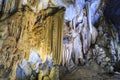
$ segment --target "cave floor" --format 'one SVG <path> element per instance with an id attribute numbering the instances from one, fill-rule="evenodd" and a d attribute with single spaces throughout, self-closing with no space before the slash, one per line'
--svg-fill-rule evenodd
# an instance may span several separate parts
<path id="1" fill-rule="evenodd" d="M 116 74 L 109 74 L 104 71 L 106 70 L 104 70 L 97 65 L 93 64 L 94 65 L 86 66 L 81 66 L 77 67 L 73 70 L 66 74 L 60 79 L 62 80 L 120 80 L 120 75 Z"/>

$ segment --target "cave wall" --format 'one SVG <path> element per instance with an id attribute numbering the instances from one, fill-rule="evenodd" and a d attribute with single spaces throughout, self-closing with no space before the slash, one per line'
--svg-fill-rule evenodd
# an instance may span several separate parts
<path id="1" fill-rule="evenodd" d="M 34 46 L 38 49 L 39 49 L 41 53 L 40 53 L 43 59 L 43 63 L 45 60 L 45 56 L 52 54 L 53 58 L 55 58 L 56 61 L 56 59 L 59 60 L 54 62 L 58 64 L 59 62 L 60 64 L 60 55 L 62 48 L 61 43 L 62 45 L 62 37 L 63 29 L 64 13 L 64 8 L 63 8 L 59 10 L 52 8 L 54 9 L 50 8 L 46 10 L 40 13 L 44 13 L 41 15 L 39 15 L 43 17 L 39 20 L 41 21 L 36 22 L 35 27 L 32 28 L 31 33 L 33 33 L 32 37 L 33 37 L 31 41 L 32 41 L 33 45 Z M 33 42 L 36 41 L 36 43 Z"/>
<path id="2" fill-rule="evenodd" d="M 117 29 L 118 31 L 115 30 L 115 25 L 108 20 L 108 22 L 106 19 L 104 15 L 104 11 L 107 5 L 105 4 L 110 2 L 106 0 L 105 1 L 101 0 L 93 0 L 91 1 L 87 0 L 84 4 L 84 2 L 82 3 L 81 1 L 80 5 L 84 5 L 84 7 L 80 6 L 76 6 L 80 9 L 75 8 L 77 7 L 75 6 L 71 6 L 68 8 L 67 9 L 68 12 L 66 12 L 64 29 L 63 46 L 64 46 L 63 48 L 64 52 L 62 53 L 64 56 L 62 56 L 63 58 L 63 66 L 67 67 L 68 70 L 70 70 L 71 64 L 76 66 L 77 65 L 91 64 L 91 62 L 95 61 L 100 67 L 104 68 L 106 72 L 110 72 L 115 73 L 113 72 L 119 69 L 118 66 L 120 62 L 119 59 L 119 48 L 120 50 L 119 43 L 119 29 Z M 69 15 L 72 10 L 75 10 L 77 13 L 74 13 L 74 17 Z M 76 37 L 76 33 L 78 37 L 79 35 L 79 39 L 75 41 Z M 79 11 L 81 13 L 78 13 Z M 118 22 L 116 21 L 115 21 L 116 23 Z M 65 58 L 63 57 L 65 56 Z M 67 60 L 66 58 L 67 56 Z M 77 3 L 77 0 L 76 1 Z M 114 14 L 113 15 L 114 17 Z M 78 56 L 75 56 L 76 55 Z M 81 56 L 83 57 L 80 57 Z"/>
<path id="3" fill-rule="evenodd" d="M 52 55 L 53 59 L 53 61 L 55 64 L 59 64 L 61 59 L 60 52 L 61 54 L 62 47 L 62 43 L 63 29 L 64 13 L 65 9 L 63 8 L 49 8 L 45 10 L 40 11 L 39 13 L 35 13 L 28 4 L 24 6 L 24 5 L 16 11 L 12 14 L 9 13 L 9 10 L 12 10 L 7 8 L 11 8 L 12 8 L 12 4 L 10 7 L 7 7 L 11 4 L 6 2 L 5 4 L 7 5 L 3 5 L 3 3 L 0 7 L 2 6 L 1 14 L 0 29 L 0 36 L 1 34 L 0 41 L 0 52 L 1 56 L 0 65 L 0 78 L 3 79 L 9 79 L 14 80 L 16 77 L 16 69 L 19 63 L 20 65 L 25 58 L 26 62 L 29 58 L 30 53 L 30 49 L 34 49 L 38 51 L 41 57 L 43 64 L 46 60 L 46 58 L 48 55 Z M 19 2 L 14 1 L 10 1 L 12 2 L 16 2 L 17 4 L 13 4 L 18 6 L 17 3 Z M 6 8 L 9 9 L 8 10 L 4 9 L 2 8 Z M 13 7 L 15 8 L 17 7 Z"/>

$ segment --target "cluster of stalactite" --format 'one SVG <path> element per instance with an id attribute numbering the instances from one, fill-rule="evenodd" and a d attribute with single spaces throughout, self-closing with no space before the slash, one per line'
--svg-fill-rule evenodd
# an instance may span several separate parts
<path id="1" fill-rule="evenodd" d="M 31 2 L 31 0 L 27 2 L 28 4 L 23 3 L 21 0 L 15 1 L 17 0 L 10 0 L 10 2 L 7 1 L 9 0 L 1 0 L 0 3 L 0 7 L 1 11 L 0 16 L 1 14 L 0 21 L 0 55 L 1 53 L 0 60 L 0 79 L 8 79 L 15 80 L 16 78 L 27 79 L 33 78 L 31 77 L 28 76 L 33 76 L 34 79 L 35 78 L 39 76 L 39 80 L 45 76 L 47 74 L 50 78 L 55 80 L 59 78 L 59 73 L 58 68 L 59 70 L 58 64 L 60 63 L 61 59 L 60 52 L 61 54 L 62 46 L 62 41 L 64 17 L 65 8 L 58 8 L 56 7 L 48 8 L 39 12 L 35 11 L 33 7 L 34 6 L 36 6 L 37 1 L 35 3 L 34 2 Z M 37 52 L 39 56 L 40 56 L 37 62 L 37 63 L 32 63 L 30 58 L 34 57 L 34 56 Z M 49 71 L 49 61 L 52 63 L 54 63 L 53 67 L 50 72 Z M 37 66 L 37 69 L 32 67 L 34 67 L 34 64 L 38 65 Z M 24 75 L 19 77 L 15 75 L 17 74 L 18 75 L 24 74 Z M 34 70 L 36 71 L 35 74 L 37 73 L 40 75 L 34 75 Z M 30 53 L 33 53 L 34 53 L 32 57 L 30 57 Z M 46 57 L 48 57 L 51 56 L 50 60 Z M 47 72 L 49 72 L 49 76 L 47 73 Z M 34 5 L 31 3 L 34 3 Z M 17 70 L 18 72 L 15 71 Z M 40 60 L 41 58 L 41 62 Z M 20 70 L 20 74 L 19 72 Z"/>
<path id="2" fill-rule="evenodd" d="M 80 14 L 76 15 L 72 20 L 65 20 L 64 27 L 63 47 L 62 58 L 62 65 L 68 67 L 66 68 L 70 69 L 71 64 L 74 65 L 88 64 L 92 61 L 94 60 L 97 64 L 104 68 L 109 72 L 113 72 L 117 70 L 116 69 L 119 71 L 118 65 L 120 65 L 119 60 L 119 44 L 117 44 L 118 42 L 118 32 L 115 32 L 115 31 L 112 24 L 108 24 L 105 19 L 103 13 L 105 6 L 105 2 L 101 2 L 100 0 L 96 1 L 93 1 L 93 3 L 91 3 L 91 6 L 88 2 L 86 7 L 80 10 Z M 102 6 L 96 8 L 95 12 L 96 16 L 98 11 L 99 17 L 97 23 L 94 22 L 97 22 L 93 19 L 95 18 L 94 12 L 93 7 L 97 4 L 101 5 Z M 77 12 L 79 12 L 78 10 Z M 102 4 L 99 4 L 100 3 Z M 72 64 L 73 63 L 75 64 Z"/>
<path id="3" fill-rule="evenodd" d="M 5 78 L 13 80 L 16 78 L 16 71 L 17 65 L 21 62 L 23 58 L 28 58 L 26 57 L 30 55 L 26 55 L 29 53 L 30 46 L 28 38 L 28 30 L 27 30 L 30 25 L 34 25 L 32 24 L 31 23 L 32 22 L 29 20 L 34 20 L 35 16 L 33 12 L 29 11 L 29 8 L 28 7 L 24 7 L 24 11 L 23 12 L 20 8 L 15 14 L 4 20 L 1 20 L 0 24 L 1 24 L 1 39 L 3 43 L 1 45 L 1 51 L 0 49 L 1 58 L 0 63 L 2 67 L 0 70 L 1 74 L 0 74 L 3 79 Z M 31 15 L 28 15 L 29 13 Z M 33 19 L 30 19 L 31 17 Z M 30 23 L 27 22 L 29 22 L 30 21 Z M 33 22 L 35 21 L 31 21 Z M 3 34 L 4 32 L 4 36 Z M 27 13 L 28 11 L 28 14 Z M 3 38 L 5 39 L 2 39 Z"/>
<path id="4" fill-rule="evenodd" d="M 93 45 L 96 41 L 97 36 L 98 34 L 96 28 L 93 26 L 92 25 L 93 33 L 90 33 L 90 27 L 89 27 L 87 18 L 86 13 L 85 15 L 82 11 L 82 14 L 77 16 L 71 21 L 66 21 L 65 24 L 64 32 L 63 47 L 63 52 L 62 56 L 63 64 L 64 66 L 66 62 L 67 66 L 68 65 L 70 61 L 71 58 L 74 57 L 76 65 L 77 64 L 79 63 L 79 60 L 83 60 L 85 55 L 87 55 L 89 49 L 92 43 Z M 79 18 L 82 20 L 77 20 L 81 22 L 76 22 L 78 17 Z"/>
<path id="5" fill-rule="evenodd" d="M 96 40 L 98 33 L 96 28 L 95 28 L 93 23 L 91 23 L 95 20 L 92 20 L 93 16 L 92 15 L 92 10 L 93 6 L 88 3 L 90 2 L 86 3 L 86 8 L 85 8 L 82 6 L 76 5 L 78 4 L 76 0 L 76 4 L 75 6 L 77 14 L 72 20 L 67 20 L 65 21 L 64 36 L 63 43 L 64 41 L 63 46 L 62 62 L 63 65 L 67 64 L 66 65 L 70 64 L 69 63 L 71 58 L 74 57 L 74 60 L 72 60 L 76 63 L 75 64 L 83 63 L 84 62 L 84 58 L 87 54 L 91 45 L 92 43 L 93 45 L 96 41 Z M 100 1 L 96 2 L 97 1 L 93 2 L 93 5 L 100 4 Z M 97 6 L 95 10 L 99 8 Z M 93 11 L 95 12 L 94 9 Z M 84 5 L 84 2 L 83 3 Z"/>

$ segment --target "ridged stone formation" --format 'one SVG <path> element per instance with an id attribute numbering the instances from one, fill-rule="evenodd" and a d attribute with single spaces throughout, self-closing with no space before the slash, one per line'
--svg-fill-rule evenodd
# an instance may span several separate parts
<path id="1" fill-rule="evenodd" d="M 119 0 L 112 0 L 114 1 L 118 1 L 114 7 L 111 7 L 112 3 L 110 0 L 0 0 L 0 80 L 105 80 L 111 80 L 120 79 L 119 75 L 120 75 L 120 46 L 119 13 L 120 15 L 119 6 Z M 110 10 L 111 14 L 108 14 Z"/>
<path id="2" fill-rule="evenodd" d="M 58 7 L 44 9 L 38 12 L 35 12 L 31 7 L 36 5 L 37 2 L 35 3 L 30 1 L 29 3 L 29 0 L 27 5 L 26 2 L 23 2 L 24 5 L 23 6 L 21 0 L 15 1 L 17 0 L 10 0 L 8 3 L 8 0 L 2 0 L 0 6 L 1 10 L 0 27 L 0 51 L 1 56 L 0 57 L 1 58 L 0 63 L 0 79 L 8 79 L 15 80 L 17 75 L 17 79 L 22 78 L 20 79 L 24 79 L 23 76 L 19 77 L 23 72 L 19 72 L 19 70 L 23 69 L 26 77 L 28 80 L 30 78 L 27 78 L 27 77 L 32 75 L 31 73 L 35 70 L 37 69 L 33 67 L 34 65 L 30 60 L 30 50 L 37 50 L 40 56 L 41 57 L 38 57 L 42 59 L 42 63 L 46 62 L 46 57 L 51 55 L 53 58 L 54 65 L 53 66 L 59 64 L 61 59 L 60 55 L 62 48 L 62 44 L 61 46 L 62 40 L 62 35 L 63 28 L 64 14 L 65 8 L 56 8 Z M 53 70 L 50 75 L 51 78 L 54 78 L 52 77 L 54 74 L 54 70 Z M 16 70 L 17 70 L 19 74 L 16 75 Z M 29 64 L 29 62 L 32 67 L 33 68 L 29 67 Z M 59 76 L 59 72 L 55 74 Z M 24 67 L 26 63 L 28 66 Z M 36 4 L 34 5 L 32 5 L 32 3 Z M 58 66 L 54 67 L 56 68 Z M 35 53 L 33 56 L 34 57 Z M 28 69 L 27 71 L 25 70 Z M 56 77 L 58 76 L 53 76 Z"/>

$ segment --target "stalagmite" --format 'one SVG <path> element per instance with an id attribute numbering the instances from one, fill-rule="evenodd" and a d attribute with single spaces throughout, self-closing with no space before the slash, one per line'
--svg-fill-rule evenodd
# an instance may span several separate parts
<path id="1" fill-rule="evenodd" d="M 97 10 L 98 10 L 98 8 L 100 4 L 101 0 L 97 0 L 99 1 L 93 1 L 93 3 L 91 5 L 89 1 L 87 4 L 88 4 L 87 8 L 88 6 L 88 17 L 89 21 L 88 19 L 89 23 L 89 26 L 92 39 L 92 43 L 95 43 L 98 33 L 95 27 L 94 28 L 94 24 L 92 24 L 94 17 L 93 15 L 95 15 Z"/>
<path id="2" fill-rule="evenodd" d="M 68 42 L 63 43 L 63 47 L 62 58 L 62 64 L 64 67 L 66 63 L 66 66 L 69 66 L 72 54 L 73 50 L 73 41 L 68 39 Z"/>
<path id="3" fill-rule="evenodd" d="M 88 50 L 89 46 L 90 48 L 91 42 L 91 38 L 89 29 L 87 21 L 87 17 L 85 16 L 84 15 L 83 21 L 84 25 L 81 31 L 82 39 L 83 43 L 82 41 L 83 45 L 82 43 L 83 47 L 83 51 L 85 55 L 87 54 Z"/>
<path id="4" fill-rule="evenodd" d="M 79 63 L 78 59 L 83 59 L 82 47 L 82 43 L 81 42 L 79 33 L 78 33 L 73 29 L 72 28 L 71 32 L 73 40 L 73 52 L 75 56 L 75 63 L 78 64 Z"/>

